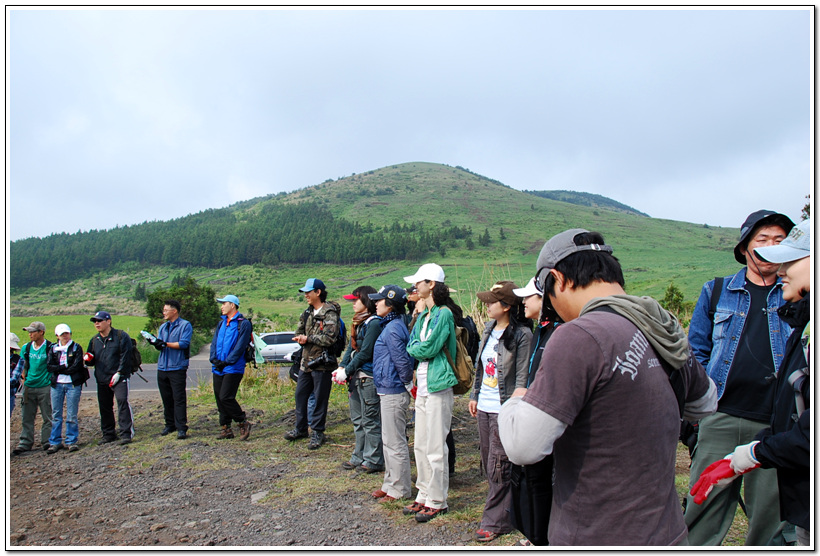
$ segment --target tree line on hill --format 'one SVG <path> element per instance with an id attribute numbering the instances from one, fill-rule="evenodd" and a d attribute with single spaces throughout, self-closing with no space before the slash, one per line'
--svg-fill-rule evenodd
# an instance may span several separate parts
<path id="1" fill-rule="evenodd" d="M 418 260 L 430 253 L 445 255 L 445 247 L 457 240 L 471 243 L 472 229 L 467 227 L 425 227 L 419 222 L 395 222 L 390 226 L 362 224 L 335 217 L 329 210 L 313 202 L 292 205 L 268 204 L 255 211 L 242 212 L 229 209 L 212 209 L 169 221 L 149 222 L 106 230 L 55 234 L 42 238 L 30 238 L 10 243 L 10 279 L 13 286 L 35 286 L 71 281 L 128 261 L 146 264 L 207 267 L 212 268 L 249 264 L 310 263 L 345 264 L 369 263 L 387 260 Z"/>

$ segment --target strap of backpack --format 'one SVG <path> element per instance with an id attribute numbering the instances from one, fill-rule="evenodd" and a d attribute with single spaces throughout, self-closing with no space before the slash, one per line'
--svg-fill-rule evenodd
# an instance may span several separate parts
<path id="1" fill-rule="evenodd" d="M 714 285 L 712 291 L 710 299 L 710 303 L 709 316 L 711 322 L 714 323 L 714 317 L 723 289 L 724 277 L 715 277 L 714 281 Z M 717 295 L 714 294 L 717 292 Z"/>

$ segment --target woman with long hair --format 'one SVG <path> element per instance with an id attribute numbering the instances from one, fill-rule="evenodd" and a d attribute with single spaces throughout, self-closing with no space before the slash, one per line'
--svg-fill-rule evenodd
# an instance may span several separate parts
<path id="1" fill-rule="evenodd" d="M 352 320 L 350 342 L 339 367 L 332 374 L 332 380 L 338 384 L 348 383 L 350 416 L 354 427 L 355 445 L 350 459 L 342 464 L 342 468 L 367 473 L 374 473 L 384 470 L 384 462 L 381 435 L 380 401 L 373 382 L 373 348 L 381 330 L 374 302 L 367 296 L 376 292 L 375 288 L 368 286 L 359 286 L 352 293 L 342 297 L 353 302 L 354 315 Z"/>
<path id="2" fill-rule="evenodd" d="M 478 420 L 481 462 L 487 477 L 489 489 L 479 528 L 475 534 L 476 541 L 487 542 L 514 530 L 509 510 L 512 502 L 512 495 L 510 477 L 511 464 L 501 443 L 498 432 L 498 413 L 502 405 L 517 388 L 527 388 L 528 372 L 532 334 L 532 321 L 525 317 L 523 302 L 513 291 L 517 287 L 512 281 L 499 281 L 488 291 L 478 292 L 477 297 L 486 304 L 490 319 L 486 325 L 479 348 L 475 380 L 468 407 L 470 414 Z"/>
<path id="3" fill-rule="evenodd" d="M 450 298 L 449 289 L 444 283 L 445 275 L 443 270 L 438 264 L 424 264 L 414 275 L 405 277 L 406 281 L 415 285 L 419 296 L 417 306 L 424 305 L 411 332 L 407 348 L 408 353 L 419 361 L 416 376 L 417 384 L 415 438 L 414 448 L 417 470 L 416 486 L 418 491 L 415 501 L 402 511 L 407 515 L 415 515 L 416 522 L 425 523 L 448 510 L 447 500 L 449 485 L 449 476 L 446 464 L 448 456 L 446 437 L 450 429 L 453 409 L 453 386 L 458 383 L 454 370 L 448 361 L 448 355 L 455 358 L 456 350 L 455 319 L 461 320 L 461 310 Z"/>

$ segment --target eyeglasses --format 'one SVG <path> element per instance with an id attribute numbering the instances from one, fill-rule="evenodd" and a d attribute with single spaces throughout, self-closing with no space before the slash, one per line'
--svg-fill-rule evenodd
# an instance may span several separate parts
<path id="1" fill-rule="evenodd" d="M 95 324 L 102 322 L 104 322 L 100 319 L 92 319 L 92 322 Z"/>

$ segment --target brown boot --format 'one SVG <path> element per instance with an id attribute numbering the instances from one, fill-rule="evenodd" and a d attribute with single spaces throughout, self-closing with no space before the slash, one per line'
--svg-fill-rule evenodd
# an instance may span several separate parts
<path id="1" fill-rule="evenodd" d="M 239 436 L 240 440 L 244 441 L 248 440 L 250 434 L 251 428 L 251 423 L 246 420 L 239 424 Z"/>
<path id="2" fill-rule="evenodd" d="M 221 433 L 217 436 L 217 439 L 229 439 L 234 438 L 234 434 L 231 428 L 227 425 L 223 425 Z"/>

